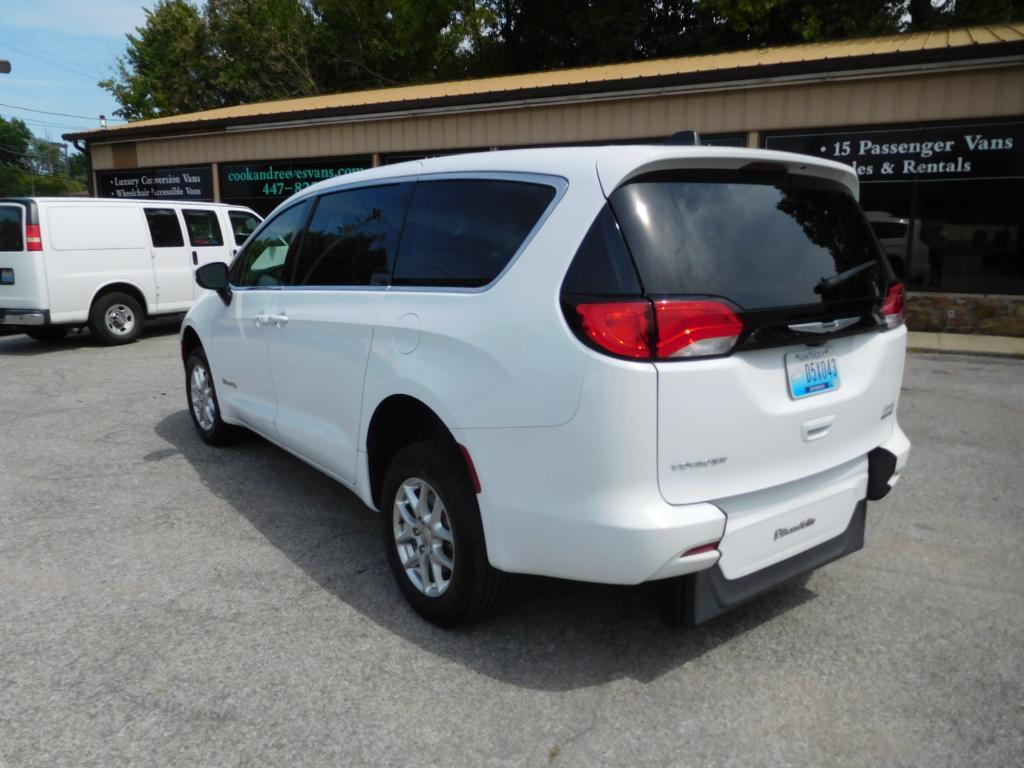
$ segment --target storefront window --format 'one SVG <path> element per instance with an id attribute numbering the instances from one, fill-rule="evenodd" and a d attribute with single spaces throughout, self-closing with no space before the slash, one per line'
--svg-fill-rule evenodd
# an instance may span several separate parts
<path id="1" fill-rule="evenodd" d="M 799 134 L 769 134 L 765 139 L 766 148 L 798 152 L 852 164 L 861 180 L 861 205 L 896 271 L 912 290 L 975 293 L 1024 294 L 1024 185 L 1024 121 L 1005 121 L 901 127 L 872 127 L 831 132 L 812 131 Z"/>
<path id="2" fill-rule="evenodd" d="M 927 182 L 919 185 L 916 209 L 915 256 L 910 285 L 923 290 L 1018 294 L 1024 292 L 1024 180 L 988 180 L 943 183 Z"/>

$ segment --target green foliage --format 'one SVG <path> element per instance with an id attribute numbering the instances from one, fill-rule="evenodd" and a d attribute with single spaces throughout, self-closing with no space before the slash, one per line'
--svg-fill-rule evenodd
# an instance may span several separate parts
<path id="1" fill-rule="evenodd" d="M 146 24 L 128 36 L 127 52 L 118 61 L 116 76 L 101 83 L 120 102 L 119 116 L 140 119 L 244 103 L 450 79 L 496 75 L 774 45 L 783 45 L 969 24 L 996 23 L 1024 17 L 1024 0 L 159 0 L 147 14 Z"/>
<path id="2" fill-rule="evenodd" d="M 905 27 L 912 31 L 932 30 L 961 26 L 984 24 L 1004 23 L 1024 18 L 1024 0 L 910 0 L 904 4 L 908 22 Z"/>
<path id="3" fill-rule="evenodd" d="M 23 121 L 16 119 L 7 120 L 0 117 L 0 196 L 51 195 L 61 195 L 85 190 L 84 173 L 80 181 L 68 178 L 63 146 L 34 136 Z"/>
<path id="4" fill-rule="evenodd" d="M 29 158 L 28 154 L 33 136 L 31 131 L 25 123 L 16 117 L 9 120 L 0 117 L 0 166 L 25 169 L 29 169 Z"/>

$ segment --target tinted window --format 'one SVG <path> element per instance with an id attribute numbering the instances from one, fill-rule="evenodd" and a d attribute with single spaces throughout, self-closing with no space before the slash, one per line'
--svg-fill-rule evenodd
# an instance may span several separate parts
<path id="1" fill-rule="evenodd" d="M 705 294 L 725 297 L 747 310 L 876 297 L 890 274 L 860 208 L 846 189 L 838 183 L 798 176 L 735 172 L 679 172 L 647 175 L 616 190 L 610 198 L 646 290 L 650 294 Z M 822 280 L 865 264 L 870 266 L 830 285 Z"/>
<path id="2" fill-rule="evenodd" d="M 182 210 L 191 245 L 196 247 L 217 246 L 223 246 L 223 239 L 220 226 L 216 212 L 208 210 Z"/>
<path id="3" fill-rule="evenodd" d="M 642 293 L 640 285 L 617 223 L 607 204 L 596 219 L 579 248 L 563 284 L 563 293 L 570 294 L 605 295 L 634 295 Z"/>
<path id="4" fill-rule="evenodd" d="M 307 221 L 312 204 L 310 200 L 305 200 L 282 211 L 268 221 L 240 253 L 230 270 L 230 281 L 234 286 L 249 287 L 256 286 L 273 287 L 286 283 L 285 267 L 289 251 L 297 242 Z"/>
<path id="5" fill-rule="evenodd" d="M 14 206 L 0 206 L 0 251 L 9 252 L 23 250 L 22 217 L 22 208 Z"/>
<path id="6" fill-rule="evenodd" d="M 387 285 L 406 208 L 410 184 L 361 188 L 321 195 L 301 247 L 293 279 L 294 285 L 330 286 Z"/>
<path id="7" fill-rule="evenodd" d="M 478 287 L 491 282 L 510 261 L 554 197 L 555 189 L 545 185 L 498 180 L 452 180 L 417 183 L 403 233 L 401 248 L 393 282 L 403 285 L 452 286 Z"/>
<path id="8" fill-rule="evenodd" d="M 172 209 L 154 209 L 146 208 L 145 213 L 154 247 L 184 247 L 184 240 L 176 212 Z"/>
<path id="9" fill-rule="evenodd" d="M 255 215 L 241 211 L 229 211 L 229 218 L 232 227 L 234 240 L 236 245 L 241 245 L 258 226 L 260 221 Z"/>

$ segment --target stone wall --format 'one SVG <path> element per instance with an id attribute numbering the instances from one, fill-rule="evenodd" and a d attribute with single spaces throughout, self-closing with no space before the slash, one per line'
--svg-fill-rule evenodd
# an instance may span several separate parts
<path id="1" fill-rule="evenodd" d="M 908 296 L 906 317 L 909 329 L 915 331 L 966 333 L 1024 337 L 1024 296 L 986 295 L 912 292 Z"/>

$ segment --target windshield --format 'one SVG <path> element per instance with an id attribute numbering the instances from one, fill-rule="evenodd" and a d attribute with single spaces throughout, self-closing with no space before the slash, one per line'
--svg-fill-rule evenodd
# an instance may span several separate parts
<path id="1" fill-rule="evenodd" d="M 745 311 L 863 299 L 875 301 L 892 275 L 857 202 L 842 184 L 810 177 L 742 171 L 676 171 L 644 175 L 616 190 L 610 200 L 635 260 L 646 292 L 651 295 L 698 294 L 725 297 Z"/>

